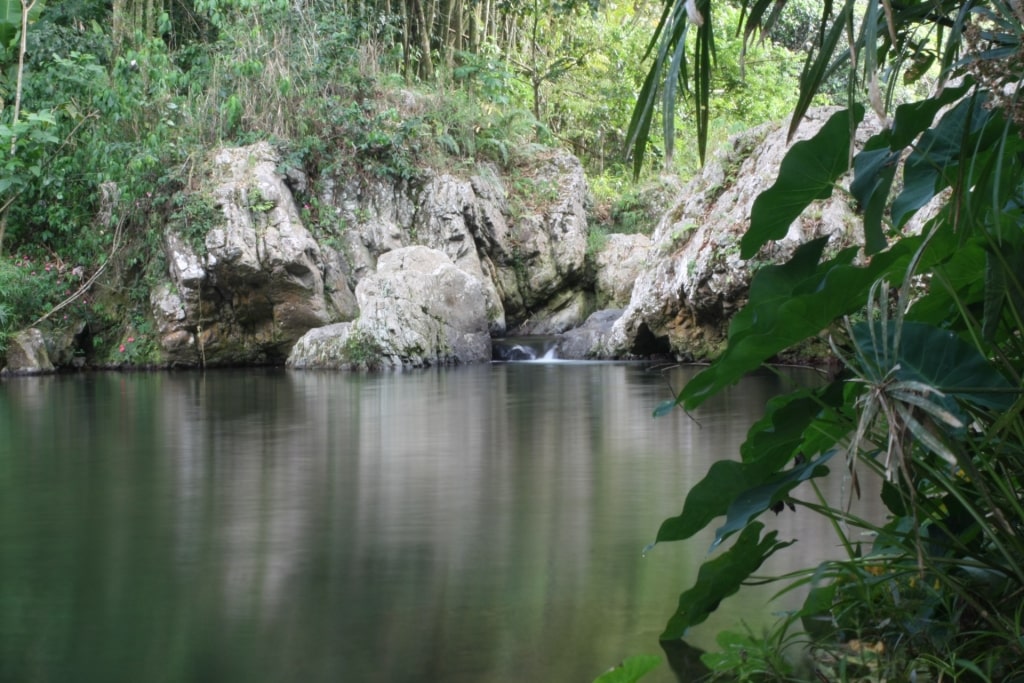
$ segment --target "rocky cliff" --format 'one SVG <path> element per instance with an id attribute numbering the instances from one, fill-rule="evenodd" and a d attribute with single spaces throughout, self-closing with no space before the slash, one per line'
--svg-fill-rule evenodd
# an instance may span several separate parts
<path id="1" fill-rule="evenodd" d="M 490 359 L 490 338 L 505 335 L 560 335 L 560 356 L 576 358 L 669 357 L 691 360 L 713 356 L 723 344 L 730 316 L 744 301 L 751 274 L 762 263 L 785 259 L 799 243 L 824 234 L 832 235 L 833 249 L 848 244 L 853 211 L 842 195 L 821 203 L 792 226 L 788 235 L 748 262 L 739 258 L 739 246 L 754 198 L 772 183 L 787 146 L 784 127 L 762 127 L 739 136 L 684 189 L 651 235 L 608 235 L 598 248 L 588 246 L 587 183 L 579 161 L 564 151 L 541 148 L 523 151 L 511 170 L 482 164 L 463 174 L 424 170 L 415 181 L 377 178 L 320 178 L 315 194 L 301 169 L 285 168 L 275 148 L 265 143 L 213 152 L 174 203 L 182 208 L 163 223 L 160 242 L 167 271 L 150 288 L 148 302 L 153 334 L 150 363 L 160 366 L 203 366 L 284 363 L 296 368 L 413 367 Z M 10 371 L 44 370 L 48 363 L 33 366 L 32 335 L 23 335 L 18 354 L 7 359 Z M 800 130 L 800 138 L 814 134 L 829 112 L 814 112 Z"/>

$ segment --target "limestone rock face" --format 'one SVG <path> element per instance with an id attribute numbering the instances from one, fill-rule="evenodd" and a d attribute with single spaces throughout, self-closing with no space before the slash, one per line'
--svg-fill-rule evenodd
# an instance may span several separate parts
<path id="1" fill-rule="evenodd" d="M 648 265 L 648 258 L 651 247 L 651 239 L 644 234 L 610 234 L 595 258 L 596 276 L 595 288 L 597 304 L 600 308 L 624 308 L 630 301 L 635 282 Z"/>
<path id="2" fill-rule="evenodd" d="M 789 148 L 785 126 L 761 126 L 734 139 L 731 146 L 684 190 L 678 203 L 668 211 L 655 230 L 647 262 L 635 283 L 629 303 L 603 343 L 599 355 L 619 357 L 669 352 L 685 360 L 713 357 L 722 350 L 731 316 L 745 303 L 751 276 L 759 263 L 786 261 L 797 246 L 820 236 L 830 235 L 829 250 L 836 250 L 856 242 L 851 229 L 856 221 L 855 212 L 841 192 L 815 204 L 791 225 L 785 238 L 767 245 L 755 258 L 747 262 L 739 257 L 739 243 L 750 222 L 750 213 L 755 198 L 775 182 L 781 161 Z M 823 109 L 810 111 L 793 141 L 812 137 L 834 111 Z M 867 123 L 858 130 L 858 143 L 862 143 L 874 130 Z"/>
<path id="3" fill-rule="evenodd" d="M 338 368 L 381 367 L 404 368 L 490 360 L 491 352 L 486 288 L 484 282 L 460 268 L 442 251 L 422 246 L 411 246 L 390 251 L 379 257 L 376 271 L 362 279 L 355 289 L 361 315 L 355 321 L 313 330 L 297 342 L 286 364 L 294 368 Z"/>
<path id="4" fill-rule="evenodd" d="M 186 238 L 191 226 L 172 222 L 165 231 L 164 248 L 168 257 L 170 282 L 153 289 L 150 299 L 163 353 L 170 364 L 231 364 L 282 361 L 296 340 L 310 328 L 322 326 L 341 317 L 337 302 L 345 298 L 326 291 L 324 277 L 326 269 L 319 245 L 304 226 L 292 196 L 277 169 L 277 154 L 269 144 L 261 143 L 249 147 L 220 150 L 210 161 L 207 181 L 197 195 L 184 201 L 204 201 L 214 209 L 205 216 L 191 218 L 210 221 L 201 247 Z"/>
<path id="5" fill-rule="evenodd" d="M 287 361 L 291 367 L 405 367 L 484 360 L 490 358 L 490 336 L 563 335 L 561 354 L 576 358 L 617 358 L 655 355 L 689 359 L 713 357 L 722 348 L 730 318 L 745 303 L 751 275 L 761 263 L 785 261 L 800 244 L 828 233 L 834 251 L 855 242 L 850 229 L 857 221 L 842 192 L 814 206 L 790 226 L 788 234 L 747 262 L 738 257 L 754 199 L 774 182 L 782 159 L 789 148 L 785 126 L 777 124 L 743 133 L 686 188 L 669 190 L 680 198 L 666 212 L 652 235 L 608 235 L 599 249 L 588 254 L 587 184 L 580 162 L 568 152 L 542 148 L 521 150 L 507 169 L 481 163 L 466 175 L 423 168 L 413 180 L 354 174 L 310 180 L 298 169 L 283 169 L 278 153 L 267 143 L 216 151 L 174 204 L 181 208 L 165 226 L 162 243 L 168 266 L 167 279 L 151 288 L 148 303 L 165 365 L 229 365 Z M 796 139 L 813 136 L 833 111 L 810 111 Z M 860 143 L 874 130 L 863 124 L 858 133 Z M 293 189 L 304 204 L 300 211 Z"/>
<path id="6" fill-rule="evenodd" d="M 568 331 L 562 335 L 556 347 L 559 358 L 575 360 L 590 359 L 601 355 L 601 346 L 604 340 L 610 335 L 612 327 L 622 314 L 622 309 L 606 309 L 596 312 L 589 316 L 583 325 Z"/>
<path id="7" fill-rule="evenodd" d="M 502 298 L 489 273 L 489 267 L 474 238 L 473 219 L 482 200 L 476 196 L 472 182 L 449 174 L 428 174 L 414 186 L 404 181 L 396 183 L 382 178 L 357 186 L 342 187 L 339 194 L 330 191 L 322 200 L 337 206 L 340 219 L 353 228 L 340 235 L 354 280 L 358 282 L 377 269 L 377 259 L 390 251 L 411 245 L 421 245 L 443 252 L 457 267 L 483 283 L 490 329 L 495 334 L 505 333 L 506 320 Z M 492 211 L 489 207 L 480 209 L 488 213 Z"/>
<path id="8" fill-rule="evenodd" d="M 48 355 L 46 340 L 43 333 L 38 328 L 29 328 L 15 333 L 8 341 L 7 356 L 7 364 L 3 370 L 3 374 L 41 374 L 54 372 L 55 368 Z"/>
<path id="9" fill-rule="evenodd" d="M 587 307 L 580 299 L 586 275 L 585 268 L 588 227 L 585 205 L 587 186 L 582 167 L 577 159 L 566 152 L 552 151 L 537 157 L 529 173 L 529 180 L 515 201 L 524 205 L 512 207 L 504 231 L 488 225 L 482 226 L 483 242 L 494 245 L 488 254 L 495 266 L 498 285 L 510 322 L 510 334 L 545 334 L 564 331 L 582 323 L 587 315 Z"/>
<path id="10" fill-rule="evenodd" d="M 427 172 L 415 183 L 380 180 L 330 187 L 320 200 L 337 208 L 339 220 L 352 227 L 341 235 L 356 282 L 375 270 L 380 255 L 404 246 L 423 245 L 445 253 L 456 266 L 484 283 L 491 334 L 522 334 L 561 331 L 581 323 L 588 312 L 579 307 L 577 294 L 589 286 L 585 270 L 588 225 L 585 208 L 587 185 L 581 164 L 569 153 L 556 150 L 539 150 L 521 170 L 515 189 L 492 166 L 482 165 L 467 179 L 444 173 Z"/>
<path id="11" fill-rule="evenodd" d="M 478 336 L 477 295 L 482 296 L 487 333 L 559 333 L 581 324 L 594 309 L 593 274 L 587 267 L 586 181 L 579 160 L 566 152 L 537 148 L 512 175 L 482 164 L 467 178 L 425 169 L 414 181 L 377 177 L 322 178 L 314 188 L 300 171 L 283 169 L 274 147 L 260 142 L 249 147 L 222 149 L 211 155 L 193 187 L 175 199 L 178 210 L 163 232 L 163 247 L 168 265 L 168 279 L 150 289 L 149 302 L 163 363 L 173 366 L 252 364 L 287 359 L 297 341 L 310 330 L 330 326 L 332 342 L 355 352 L 365 339 L 389 364 L 403 366 L 483 358 L 488 347 Z M 417 287 L 432 287 L 435 296 L 416 314 Z M 314 208 L 308 201 L 301 211 L 292 192 L 317 192 Z M 623 275 L 616 275 L 608 286 L 621 292 Z M 331 326 L 359 319 L 349 329 Z M 442 301 L 456 301 L 439 313 Z M 402 251 L 416 245 L 426 250 Z"/>

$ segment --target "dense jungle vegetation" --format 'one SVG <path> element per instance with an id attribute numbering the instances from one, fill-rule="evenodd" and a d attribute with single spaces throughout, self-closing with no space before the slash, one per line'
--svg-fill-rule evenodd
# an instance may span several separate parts
<path id="1" fill-rule="evenodd" d="M 5 159 L 0 188 L 0 339 L 40 318 L 94 321 L 113 315 L 87 285 L 108 266 L 144 279 L 161 267 L 154 248 L 164 216 L 198 210 L 173 203 L 199 156 L 218 146 L 269 139 L 312 180 L 339 169 L 415 180 L 417 169 L 487 162 L 514 167 L 517 151 L 532 142 L 569 147 L 584 160 L 607 229 L 630 230 L 649 223 L 642 193 L 629 182 L 691 172 L 731 132 L 786 115 L 794 127 L 811 104 L 837 101 L 843 107 L 817 135 L 792 147 L 773 187 L 757 199 L 741 252 L 749 259 L 770 246 L 814 199 L 846 191 L 863 216 L 863 246 L 823 259 L 824 241 L 809 242 L 787 263 L 761 268 L 751 285 L 749 303 L 733 320 L 726 352 L 659 411 L 691 409 L 795 343 L 820 335 L 829 338 L 841 368 L 821 387 L 795 391 L 770 403 L 736 460 L 719 462 L 686 495 L 682 513 L 661 525 L 656 542 L 685 540 L 718 519 L 716 549 L 668 622 L 662 638 L 676 640 L 755 575 L 765 559 L 793 544 L 766 528 L 774 514 L 824 514 L 832 520 L 845 557 L 785 578 L 781 590 L 807 590 L 806 602 L 769 633 L 723 632 L 720 652 L 705 656 L 711 674 L 739 680 L 1024 680 L 1024 548 L 1022 376 L 1024 369 L 1024 145 L 1018 87 L 1024 75 L 1024 15 L 1019 2 L 682 0 L 645 4 L 410 0 L 320 3 L 267 0 L 3 1 L 0 136 Z M 844 472 L 853 498 L 863 477 L 879 477 L 888 519 L 879 524 L 857 517 L 848 501 L 825 500 L 816 485 L 827 465 Z M 634 681 L 661 659 L 637 655 L 602 680 Z M 887 125 L 854 155 L 851 132 L 865 116 L 883 117 Z M 311 224 L 320 219 L 313 190 L 303 199 Z M 419 101 L 417 116 L 400 116 L 396 101 Z M 852 168 L 852 184 L 838 182 Z"/>

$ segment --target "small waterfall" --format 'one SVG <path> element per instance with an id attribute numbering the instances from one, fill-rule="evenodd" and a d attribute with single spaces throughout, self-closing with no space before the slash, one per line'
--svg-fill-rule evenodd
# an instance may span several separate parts
<path id="1" fill-rule="evenodd" d="M 547 336 L 500 338 L 492 340 L 492 361 L 509 362 L 552 361 L 558 359 L 557 350 L 558 338 Z"/>

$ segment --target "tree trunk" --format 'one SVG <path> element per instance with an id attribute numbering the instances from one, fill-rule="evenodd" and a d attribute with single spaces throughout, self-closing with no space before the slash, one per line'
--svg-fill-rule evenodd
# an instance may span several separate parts
<path id="1" fill-rule="evenodd" d="M 411 67 L 411 44 L 410 37 L 412 29 L 409 17 L 410 14 L 407 0 L 401 0 L 400 5 L 401 9 L 402 29 L 403 65 L 402 70 L 407 84 L 411 83 L 412 78 Z"/>
<path id="2" fill-rule="evenodd" d="M 422 80 L 433 80 L 434 70 L 431 57 L 430 40 L 430 26 L 427 22 L 427 17 L 424 5 L 423 0 L 414 0 L 417 14 L 419 33 L 419 46 L 422 53 L 420 58 L 418 71 L 419 75 Z"/>

